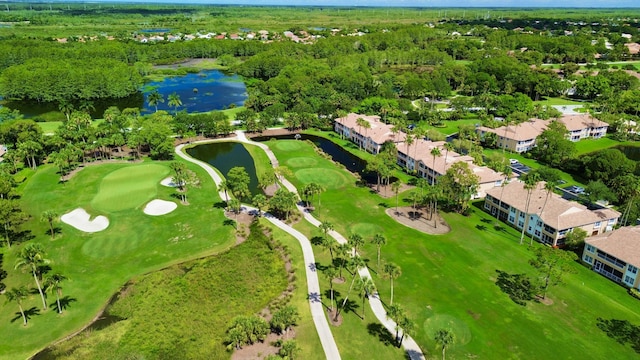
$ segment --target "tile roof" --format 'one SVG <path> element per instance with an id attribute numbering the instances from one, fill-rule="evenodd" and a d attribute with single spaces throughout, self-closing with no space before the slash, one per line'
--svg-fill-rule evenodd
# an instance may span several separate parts
<path id="1" fill-rule="evenodd" d="M 394 134 L 393 131 L 393 125 L 386 124 L 381 121 L 379 116 L 371 115 L 373 116 L 350 113 L 345 117 L 336 119 L 335 121 L 349 128 L 351 128 L 369 138 L 374 142 L 378 144 L 382 144 L 387 141 L 397 142 L 404 140 L 405 136 L 404 132 L 398 131 Z M 370 123 L 371 128 L 369 129 L 362 128 L 357 125 L 357 121 L 360 117 Z"/>
<path id="2" fill-rule="evenodd" d="M 604 127 L 608 126 L 608 124 L 593 117 L 589 114 L 581 114 L 579 115 L 567 115 L 560 117 L 559 121 L 563 123 L 569 131 L 574 131 L 581 130 L 587 128 L 593 128 Z"/>
<path id="3" fill-rule="evenodd" d="M 542 219 L 544 223 L 558 230 L 560 230 L 582 226 L 619 217 L 620 213 L 614 210 L 605 208 L 604 209 L 590 210 L 585 206 L 576 202 L 563 199 L 561 196 L 552 192 L 547 200 L 547 192 L 544 188 L 546 182 L 540 182 L 535 190 L 533 190 L 528 210 L 528 214 L 539 214 L 543 207 Z M 514 207 L 523 212 L 526 211 L 527 191 L 524 187 L 524 182 L 518 181 L 513 181 L 506 185 L 502 194 L 502 201 Z M 499 198 L 503 189 L 499 187 L 488 189 L 487 194 L 495 198 Z"/>
<path id="4" fill-rule="evenodd" d="M 510 125 L 506 127 L 506 138 L 518 141 L 532 140 L 538 137 L 547 127 L 547 121 L 539 119 L 529 119 L 531 120 L 515 125 Z M 484 127 L 478 127 L 478 130 L 494 133 L 500 137 L 505 137 L 505 125 L 494 129 Z"/>
<path id="5" fill-rule="evenodd" d="M 601 250 L 613 256 L 637 267 L 640 267 L 640 226 L 635 226 L 631 227 L 622 227 L 611 232 L 604 233 L 585 239 L 585 243 L 592 245 Z"/>

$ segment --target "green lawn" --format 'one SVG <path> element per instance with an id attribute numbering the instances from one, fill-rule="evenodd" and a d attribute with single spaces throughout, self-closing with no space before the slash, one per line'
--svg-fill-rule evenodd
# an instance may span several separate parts
<path id="1" fill-rule="evenodd" d="M 581 155 L 602 150 L 613 147 L 620 146 L 640 146 L 640 144 L 636 141 L 621 141 L 615 140 L 609 137 L 605 137 L 598 139 L 586 139 L 575 143 L 576 147 L 576 155 Z"/>
<path id="2" fill-rule="evenodd" d="M 557 97 L 552 97 L 550 98 L 544 98 L 543 100 L 535 101 L 534 104 L 549 105 L 549 106 L 554 105 L 584 105 L 588 104 L 586 102 L 582 102 L 576 101 L 569 99 Z"/>
<path id="3" fill-rule="evenodd" d="M 25 228 L 32 230 L 27 234 L 35 237 L 32 241 L 42 243 L 46 249 L 52 271 L 61 273 L 71 279 L 63 284 L 63 295 L 72 299 L 67 310 L 61 317 L 52 310 L 41 311 L 39 297 L 32 294 L 24 304 L 25 308 L 34 310 L 28 326 L 23 328 L 20 321 L 11 321 L 16 318 L 17 307 L 13 304 L 2 305 L 0 312 L 0 359 L 25 359 L 53 341 L 61 338 L 83 327 L 93 319 L 105 305 L 112 294 L 133 277 L 187 260 L 220 252 L 235 244 L 232 226 L 225 226 L 222 211 L 211 206 L 218 201 L 214 186 L 204 171 L 194 164 L 186 163 L 203 180 L 200 187 L 189 190 L 189 206 L 180 205 L 173 213 L 156 217 L 147 216 L 139 209 L 109 213 L 110 226 L 104 231 L 89 235 L 62 223 L 56 224 L 61 233 L 51 240 L 48 234 L 48 225 L 39 221 L 40 215 L 44 210 L 53 210 L 61 214 L 80 206 L 87 206 L 99 192 L 102 179 L 115 171 L 130 170 L 149 164 L 168 169 L 168 162 L 146 162 L 143 164 L 109 164 L 86 167 L 65 184 L 60 183 L 55 167 L 44 165 L 21 186 L 23 208 L 31 217 Z M 31 275 L 13 270 L 16 254 L 24 245 L 16 244 L 10 249 L 0 248 L 9 275 L 5 282 L 8 288 L 23 285 L 34 287 Z M 159 199 L 173 200 L 175 190 L 160 185 L 157 177 L 156 192 Z"/>
<path id="4" fill-rule="evenodd" d="M 55 133 L 55 131 L 64 123 L 61 121 L 49 121 L 45 122 L 39 122 L 37 123 L 40 127 L 45 135 L 51 135 Z M 97 119 L 91 122 L 93 127 L 97 127 L 100 123 L 104 121 L 103 119 Z M 60 113 L 60 114 L 63 118 L 65 116 Z"/>
<path id="5" fill-rule="evenodd" d="M 158 188 L 158 183 L 170 173 L 170 169 L 166 166 L 149 163 L 137 166 L 124 168 L 116 170 L 108 174 L 101 180 L 98 192 L 91 202 L 91 204 L 94 209 L 110 213 L 123 210 L 138 209 L 156 196 Z"/>
<path id="6" fill-rule="evenodd" d="M 383 261 L 393 261 L 401 266 L 403 274 L 395 283 L 395 301 L 404 306 L 417 325 L 415 339 L 428 354 L 437 356 L 436 345 L 431 337 L 439 327 L 450 326 L 459 341 L 447 352 L 454 358 L 472 357 L 487 358 L 559 358 L 564 359 L 575 358 L 578 353 L 597 359 L 614 358 L 619 359 L 636 358 L 637 354 L 629 347 L 620 345 L 608 337 L 595 326 L 597 317 L 628 320 L 639 325 L 638 302 L 627 294 L 625 289 L 575 263 L 573 267 L 576 273 L 566 276 L 566 284 L 551 288 L 549 295 L 553 305 L 532 303 L 525 307 L 513 303 L 495 284 L 496 270 L 534 274 L 527 261 L 532 255 L 528 247 L 518 245 L 518 231 L 502 226 L 494 228 L 494 219 L 474 205 L 471 215 L 443 214 L 452 229 L 450 233 L 438 236 L 430 236 L 399 225 L 383 212 L 394 205 L 396 199 L 382 199 L 365 188 L 357 187 L 354 181 L 340 188 L 331 188 L 322 194 L 322 204 L 315 213 L 320 219 L 330 221 L 338 231 L 346 236 L 361 231 L 367 240 L 375 232 L 382 231 L 389 241 L 382 251 Z M 379 338 L 365 330 L 364 322 L 351 312 L 345 318 L 346 335 L 340 327 L 334 331 L 341 351 L 360 351 L 344 349 L 343 336 L 376 354 L 381 354 L 386 348 Z M 286 163 L 292 158 L 313 157 L 313 149 L 305 143 L 298 142 L 303 145 L 294 151 L 278 146 L 271 147 L 281 163 Z M 388 301 L 390 291 L 388 281 L 377 277 L 374 265 L 369 265 L 383 301 Z M 375 258 L 375 248 L 368 243 L 361 253 L 372 264 Z M 342 171 L 339 167 L 320 161 L 307 169 L 331 169 Z M 297 227 L 307 234 L 319 235 L 318 231 L 301 222 Z M 295 176 L 291 180 L 298 188 L 309 180 Z M 320 263 L 326 263 L 326 253 L 320 250 L 317 256 Z M 402 358 L 400 354 L 389 352 L 385 358 Z M 344 358 L 358 358 L 358 353 L 351 353 Z M 291 142 L 291 140 L 280 140 L 269 144 Z M 360 324 L 352 328 L 350 320 Z M 363 309 L 359 307 L 354 310 L 358 313 Z"/>

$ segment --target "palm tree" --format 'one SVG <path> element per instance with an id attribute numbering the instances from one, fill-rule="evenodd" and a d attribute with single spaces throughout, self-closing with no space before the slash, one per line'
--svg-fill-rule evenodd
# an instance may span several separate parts
<path id="1" fill-rule="evenodd" d="M 334 229 L 333 225 L 330 222 L 326 221 L 322 221 L 319 227 L 323 234 L 323 243 L 324 247 L 329 249 L 331 257 L 332 263 L 334 258 L 333 254 L 333 250 L 337 244 L 334 240 L 329 238 L 328 235 L 329 232 Z"/>
<path id="2" fill-rule="evenodd" d="M 225 197 L 225 203 L 229 204 L 229 199 L 228 192 L 230 189 L 228 182 L 225 180 L 223 180 L 219 185 L 218 187 L 219 191 L 224 191 Z"/>
<path id="3" fill-rule="evenodd" d="M 155 112 L 159 111 L 158 110 L 158 104 L 160 103 L 164 103 L 164 97 L 156 90 L 155 90 L 148 95 L 148 104 L 155 107 Z"/>
<path id="4" fill-rule="evenodd" d="M 502 210 L 502 202 L 503 192 L 505 187 L 508 183 L 508 181 L 512 174 L 512 170 L 510 165 L 509 163 L 505 163 L 502 167 L 501 171 L 504 177 L 504 180 L 501 185 L 501 189 L 499 203 L 497 214 L 497 219 L 499 219 L 501 208 Z"/>
<path id="5" fill-rule="evenodd" d="M 554 181 L 547 181 L 544 186 L 544 188 L 546 191 L 546 197 L 542 207 L 540 211 L 539 216 L 540 221 L 542 221 L 542 216 L 549 198 L 551 194 L 554 190 L 558 182 Z M 532 245 L 534 235 L 532 233 L 531 238 L 530 245 Z"/>
<path id="6" fill-rule="evenodd" d="M 396 181 L 391 184 L 392 191 L 394 192 L 396 199 L 396 205 L 395 209 L 396 211 L 396 215 L 398 212 L 398 198 L 400 187 L 401 186 L 400 181 Z"/>
<path id="7" fill-rule="evenodd" d="M 174 92 L 168 96 L 168 105 L 174 107 L 174 114 L 177 114 L 177 108 L 182 105 L 182 102 L 180 96 L 175 92 Z"/>
<path id="8" fill-rule="evenodd" d="M 56 300 L 58 312 L 60 315 L 62 312 L 62 308 L 60 302 L 60 298 L 62 291 L 61 283 L 68 279 L 64 275 L 60 274 L 54 274 L 47 276 L 44 280 L 44 287 L 47 292 L 51 292 L 56 294 Z"/>
<path id="9" fill-rule="evenodd" d="M 358 247 L 362 246 L 364 244 L 364 240 L 362 236 L 360 234 L 354 233 L 349 238 L 348 242 L 353 248 L 354 255 L 358 253 Z"/>
<path id="10" fill-rule="evenodd" d="M 396 332 L 395 337 L 396 344 L 399 340 L 399 331 L 401 327 L 400 325 L 402 321 L 402 319 L 406 318 L 406 314 L 404 310 L 400 305 L 396 304 L 391 304 L 387 310 L 387 317 L 394 321 L 396 324 L 395 328 Z"/>
<path id="11" fill-rule="evenodd" d="M 257 194 L 252 198 L 253 205 L 255 205 L 258 211 L 257 216 L 260 217 L 264 208 L 268 205 L 268 200 L 265 195 L 261 194 Z"/>
<path id="12" fill-rule="evenodd" d="M 70 118 L 70 114 L 74 111 L 74 107 L 72 103 L 67 101 L 61 101 L 58 106 L 58 108 L 66 117 L 66 118 L 68 122 Z"/>
<path id="13" fill-rule="evenodd" d="M 394 283 L 394 279 L 396 279 L 401 276 L 402 272 L 401 271 L 401 267 L 398 265 L 394 263 L 386 263 L 383 268 L 383 272 L 384 276 L 390 279 L 390 286 L 391 290 L 390 305 L 393 305 Z"/>
<path id="14" fill-rule="evenodd" d="M 45 298 L 38 277 L 37 271 L 40 266 L 48 264 L 49 260 L 43 257 L 47 254 L 40 243 L 28 243 L 19 254 L 15 266 L 16 269 L 27 269 L 32 272 L 35 281 L 43 303 L 43 309 L 47 309 Z"/>
<path id="15" fill-rule="evenodd" d="M 363 137 L 363 141 L 360 141 L 359 143 L 359 147 L 360 151 L 362 149 L 362 145 L 364 141 L 364 137 L 362 136 L 362 127 L 363 127 L 367 126 L 364 124 L 368 124 L 370 128 L 370 125 L 366 120 L 362 118 L 358 118 L 357 120 L 356 118 L 356 123 L 359 128 L 359 134 L 362 138 Z"/>
<path id="16" fill-rule="evenodd" d="M 40 221 L 44 222 L 48 222 L 50 228 L 51 237 L 53 240 L 54 236 L 54 223 L 57 219 L 58 215 L 55 211 L 49 210 L 45 210 L 41 215 Z"/>
<path id="17" fill-rule="evenodd" d="M 445 163 L 444 170 L 446 173 L 446 168 L 448 156 L 449 151 L 453 151 L 454 147 L 452 143 L 448 142 L 445 142 L 444 146 L 445 150 Z"/>
<path id="18" fill-rule="evenodd" d="M 409 156 L 409 152 L 410 146 L 414 143 L 415 139 L 414 134 L 410 133 L 407 133 L 405 138 L 406 148 L 407 148 L 406 155 L 406 162 L 405 166 L 407 171 L 409 171 L 409 161 L 410 157 Z M 415 168 L 415 162 L 414 164 L 414 170 Z"/>
<path id="19" fill-rule="evenodd" d="M 533 190 L 537 188 L 538 183 L 540 179 L 538 173 L 527 173 L 524 177 L 524 189 L 527 190 L 527 197 L 525 209 L 525 219 L 523 223 L 521 234 L 520 243 L 521 244 L 523 243 L 525 230 L 527 224 L 527 220 L 530 202 Z"/>
<path id="20" fill-rule="evenodd" d="M 436 157 L 437 157 L 441 156 L 441 152 L 439 148 L 437 146 L 433 148 L 432 148 L 431 152 L 430 152 L 433 157 L 432 175 L 432 179 L 431 183 L 432 187 L 435 183 L 436 177 L 435 163 Z"/>
<path id="21" fill-rule="evenodd" d="M 362 305 L 363 313 L 362 320 L 365 320 L 365 300 L 375 292 L 376 288 L 374 283 L 370 277 L 365 277 L 360 279 L 360 284 L 359 282 L 358 289 L 360 290 L 360 294 L 362 298 Z"/>
<path id="22" fill-rule="evenodd" d="M 28 289 L 24 286 L 18 288 L 13 288 L 6 292 L 7 300 L 10 302 L 16 302 L 18 306 L 23 319 L 23 325 L 26 326 L 27 324 L 27 319 L 22 306 L 22 302 L 26 299 L 29 293 Z"/>
<path id="23" fill-rule="evenodd" d="M 435 334 L 434 339 L 438 345 L 440 345 L 442 349 L 442 359 L 445 360 L 445 352 L 447 347 L 454 343 L 455 339 L 454 335 L 450 330 L 446 329 L 438 329 Z"/>
<path id="24" fill-rule="evenodd" d="M 376 245 L 377 251 L 377 268 L 379 272 L 380 270 L 380 264 L 381 250 L 381 246 L 386 244 L 386 238 L 381 234 L 380 233 L 376 233 L 373 237 L 371 241 L 372 243 Z"/>
<path id="25" fill-rule="evenodd" d="M 329 280 L 330 290 L 330 311 L 334 312 L 334 298 L 333 281 L 336 277 L 338 275 L 338 271 L 334 266 L 330 266 L 325 269 L 324 273 L 325 277 Z"/>
<path id="26" fill-rule="evenodd" d="M 349 266 L 352 273 L 352 280 L 348 291 L 345 297 L 341 306 L 336 313 L 335 318 L 334 316 L 334 321 L 338 321 L 337 320 L 341 312 L 344 308 L 350 294 L 354 286 L 355 281 L 359 274 L 358 270 L 366 265 L 364 261 L 361 257 L 357 256 L 352 257 Z"/>

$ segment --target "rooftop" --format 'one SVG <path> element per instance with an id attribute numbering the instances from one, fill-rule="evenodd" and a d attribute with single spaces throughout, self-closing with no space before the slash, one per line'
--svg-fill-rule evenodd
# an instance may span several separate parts
<path id="1" fill-rule="evenodd" d="M 486 132 L 490 132 L 494 133 L 500 137 L 504 137 L 518 141 L 532 140 L 538 137 L 547 127 L 547 121 L 539 119 L 531 119 L 531 120 L 515 125 L 502 126 L 494 129 L 483 127 L 478 127 L 479 130 Z M 506 129 L 506 137 L 505 134 L 505 127 Z"/>
<path id="2" fill-rule="evenodd" d="M 640 267 L 640 226 L 636 226 L 632 227 L 622 227 L 613 231 L 600 234 L 586 239 L 585 242 L 613 256 L 637 267 Z"/>

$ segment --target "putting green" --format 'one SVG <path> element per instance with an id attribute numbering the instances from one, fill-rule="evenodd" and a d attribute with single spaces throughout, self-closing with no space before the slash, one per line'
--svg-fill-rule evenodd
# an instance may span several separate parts
<path id="1" fill-rule="evenodd" d="M 307 184 L 312 182 L 320 185 L 326 189 L 337 189 L 345 186 L 349 184 L 349 179 L 339 171 L 331 169 L 317 168 L 310 169 L 302 169 L 295 172 L 295 176 L 303 183 Z"/>
<path id="2" fill-rule="evenodd" d="M 313 158 L 309 157 L 295 157 L 297 158 L 292 158 L 287 161 L 287 165 L 291 166 L 292 167 L 311 167 L 317 164 L 317 160 Z"/>
<path id="3" fill-rule="evenodd" d="M 357 233 L 364 237 L 367 241 L 371 238 L 377 233 L 384 234 L 384 229 L 380 226 L 375 224 L 369 223 L 355 223 L 348 228 L 351 234 Z"/>
<path id="4" fill-rule="evenodd" d="M 286 151 L 290 151 L 299 150 L 302 146 L 302 144 L 298 142 L 300 141 L 298 140 L 282 140 L 277 142 L 276 147 L 280 150 Z"/>
<path id="5" fill-rule="evenodd" d="M 460 319 L 450 315 L 444 314 L 437 314 L 430 317 L 424 322 L 424 329 L 429 339 L 433 339 L 437 330 L 444 329 L 450 330 L 454 334 L 455 340 L 453 346 L 458 346 L 465 345 L 471 341 L 472 337 L 471 333 L 465 322 Z"/>
<path id="6" fill-rule="evenodd" d="M 154 164 L 143 164 L 145 165 L 132 166 L 119 169 L 110 173 L 102 179 L 98 192 L 91 202 L 92 208 L 107 212 L 112 212 L 136 208 L 146 203 L 152 199 L 157 195 L 157 188 L 161 180 L 170 173 L 170 169 L 165 166 Z"/>

